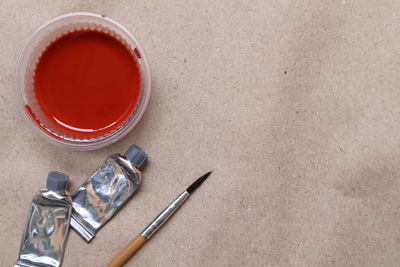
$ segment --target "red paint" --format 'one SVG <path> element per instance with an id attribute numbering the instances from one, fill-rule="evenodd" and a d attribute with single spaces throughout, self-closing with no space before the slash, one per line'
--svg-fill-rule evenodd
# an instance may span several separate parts
<path id="1" fill-rule="evenodd" d="M 98 137 L 110 132 L 123 124 L 133 112 L 139 98 L 141 85 L 140 70 L 134 55 L 119 41 L 105 33 L 86 30 L 82 30 L 64 35 L 51 44 L 39 59 L 34 77 L 34 89 L 39 106 L 47 117 L 62 131 L 83 137 Z"/>
<path id="2" fill-rule="evenodd" d="M 134 51 L 135 55 L 139 58 L 141 58 L 141 56 L 137 48 L 135 48 Z"/>

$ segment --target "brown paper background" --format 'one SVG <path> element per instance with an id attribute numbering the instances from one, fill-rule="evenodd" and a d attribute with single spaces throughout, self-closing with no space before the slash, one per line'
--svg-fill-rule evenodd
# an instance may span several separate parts
<path id="1" fill-rule="evenodd" d="M 56 169 L 70 174 L 72 191 L 98 167 L 108 155 L 126 150 L 131 143 L 139 144 L 150 156 L 140 189 L 131 200 L 98 234 L 91 244 L 86 244 L 74 231 L 69 234 L 63 266 L 103 266 L 162 209 L 196 178 L 212 169 L 214 173 L 171 220 L 125 266 L 400 266 L 400 261 L 400 62 L 400 1 L 379 1 L 348 0 L 276 1 L 42 1 L 0 0 L 0 169 L 1 173 L 0 254 L 2 266 L 11 266 L 17 258 L 21 238 L 30 201 L 35 192 L 44 185 L 47 172 Z M 142 44 L 151 64 L 153 85 L 150 103 L 143 119 L 131 133 L 120 141 L 106 148 L 90 152 L 67 151 L 50 144 L 36 133 L 22 117 L 13 92 L 14 70 L 18 55 L 25 42 L 40 25 L 59 15 L 76 11 L 86 11 L 105 14 L 126 26 Z"/>

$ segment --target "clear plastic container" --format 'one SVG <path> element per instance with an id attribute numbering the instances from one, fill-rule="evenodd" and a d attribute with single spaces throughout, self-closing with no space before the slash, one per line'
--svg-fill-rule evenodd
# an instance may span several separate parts
<path id="1" fill-rule="evenodd" d="M 16 67 L 15 78 L 15 89 L 20 107 L 31 125 L 43 136 L 51 142 L 62 147 L 78 150 L 93 150 L 106 146 L 119 140 L 132 130 L 142 117 L 149 101 L 151 88 L 151 77 L 148 61 L 140 45 L 133 35 L 123 26 L 117 22 L 105 16 L 92 13 L 80 12 L 62 15 L 41 26 L 28 41 L 21 53 Z M 125 122 L 116 129 L 102 136 L 98 136 L 91 138 L 82 138 L 78 136 L 68 134 L 58 129 L 57 126 L 47 119 L 41 110 L 38 104 L 34 93 L 33 82 L 34 72 L 37 63 L 40 56 L 49 44 L 60 37 L 64 34 L 81 29 L 89 29 L 103 31 L 121 42 L 129 48 L 135 56 L 140 68 L 141 78 L 141 90 L 139 100 L 133 112 Z"/>

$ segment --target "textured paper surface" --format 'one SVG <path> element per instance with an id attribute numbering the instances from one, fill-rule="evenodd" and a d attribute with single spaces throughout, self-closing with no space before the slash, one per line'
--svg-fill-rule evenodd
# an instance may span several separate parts
<path id="1" fill-rule="evenodd" d="M 44 186 L 47 171 L 55 170 L 67 172 L 71 178 L 71 192 L 92 174 L 108 155 L 126 150 L 131 143 L 139 144 L 151 158 L 144 172 L 143 184 L 130 202 L 103 228 L 88 246 L 74 231 L 69 236 L 63 266 L 103 266 L 139 232 L 158 212 L 195 179 L 210 170 L 215 170 L 212 175 L 172 219 L 125 266 L 400 266 L 400 261 L 400 62 L 400 1 L 385 1 L 143 1 L 14 1 L 0 0 L 0 169 L 1 173 L 0 254 L 2 266 L 11 266 L 16 260 L 30 201 L 37 190 Z M 19 52 L 30 35 L 42 24 L 59 15 L 76 11 L 88 11 L 106 15 L 118 21 L 132 31 L 144 48 L 152 68 L 153 90 L 147 112 L 135 129 L 122 140 L 106 148 L 90 152 L 68 151 L 51 145 L 32 130 L 17 107 L 13 89 L 14 70 Z"/>

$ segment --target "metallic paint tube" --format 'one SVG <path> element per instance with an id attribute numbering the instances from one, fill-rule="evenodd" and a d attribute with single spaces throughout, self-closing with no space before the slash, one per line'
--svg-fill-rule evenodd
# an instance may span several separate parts
<path id="1" fill-rule="evenodd" d="M 50 172 L 47 181 L 47 189 L 43 189 L 33 198 L 22 240 L 19 257 L 14 267 L 56 267 L 61 266 L 65 245 L 69 229 L 72 207 L 70 194 L 66 190 L 68 186 L 68 175 L 58 172 Z"/>
<path id="2" fill-rule="evenodd" d="M 139 147 L 132 145 L 124 155 L 116 154 L 110 156 L 90 178 L 86 181 L 72 194 L 73 208 L 71 223 L 71 227 L 83 238 L 88 242 L 92 239 L 102 226 L 109 221 L 114 214 L 124 205 L 137 189 L 141 182 L 141 172 L 137 169 L 147 160 L 147 156 Z"/>

